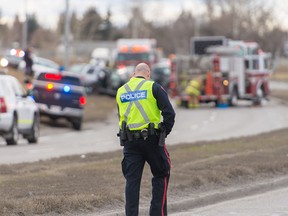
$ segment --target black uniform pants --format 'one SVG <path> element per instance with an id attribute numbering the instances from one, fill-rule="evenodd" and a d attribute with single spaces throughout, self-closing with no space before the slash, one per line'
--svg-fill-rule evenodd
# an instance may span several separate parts
<path id="1" fill-rule="evenodd" d="M 145 140 L 141 139 L 133 141 L 126 141 L 123 152 L 124 156 L 122 163 L 122 168 L 123 174 L 126 180 L 126 184 L 125 193 L 126 201 L 125 208 L 126 216 L 137 216 L 139 209 L 139 201 L 140 187 L 142 175 L 145 163 L 146 161 L 150 166 L 150 168 L 153 175 L 152 182 L 152 198 L 150 208 L 150 216 L 163 216 L 167 215 L 167 191 L 170 174 L 170 161 L 169 154 L 165 146 L 163 147 L 158 146 L 158 142 L 159 138 L 156 136 L 150 136 Z"/>

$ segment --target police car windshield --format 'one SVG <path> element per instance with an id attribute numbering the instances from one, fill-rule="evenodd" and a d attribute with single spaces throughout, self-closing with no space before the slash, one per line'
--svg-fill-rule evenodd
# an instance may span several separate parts
<path id="1" fill-rule="evenodd" d="M 79 78 L 78 77 L 70 76 L 63 76 L 58 74 L 52 74 L 42 73 L 38 76 L 37 80 L 44 81 L 50 81 L 55 83 L 59 83 L 72 85 L 81 86 L 81 83 Z M 50 74 L 51 76 L 49 76 Z M 53 76 L 54 75 L 54 78 Z"/>

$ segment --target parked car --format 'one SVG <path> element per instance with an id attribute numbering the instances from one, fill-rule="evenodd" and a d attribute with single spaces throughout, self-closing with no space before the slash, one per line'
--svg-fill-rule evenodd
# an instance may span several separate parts
<path id="1" fill-rule="evenodd" d="M 51 72 L 58 73 L 60 66 L 55 62 L 46 58 L 44 58 L 37 56 L 33 56 L 33 62 L 32 71 L 34 72 L 34 76 L 35 78 L 42 72 Z M 24 60 L 22 60 L 19 65 L 18 68 L 19 69 L 22 71 L 25 71 L 25 65 L 26 65 Z"/>
<path id="2" fill-rule="evenodd" d="M 39 136 L 39 111 L 35 102 L 32 97 L 30 97 L 16 78 L 14 77 L 0 72 L 0 134 L 6 141 L 7 145 L 16 145 L 21 134 L 30 143 L 37 143 Z"/>
<path id="3" fill-rule="evenodd" d="M 41 115 L 47 116 L 52 120 L 56 120 L 60 118 L 63 118 L 71 122 L 74 129 L 79 130 L 81 129 L 82 121 L 84 113 L 84 107 L 86 103 L 86 95 L 85 90 L 81 83 L 79 76 L 72 73 L 67 72 L 55 73 L 50 73 L 42 72 L 33 82 L 33 86 L 31 92 L 38 106 Z"/>
<path id="4" fill-rule="evenodd" d="M 168 91 L 170 79 L 171 70 L 170 65 L 168 62 L 164 62 L 164 61 L 157 64 L 155 64 L 152 68 L 151 78 L 158 83 L 167 91 Z"/>
<path id="5" fill-rule="evenodd" d="M 132 70 L 128 70 L 130 69 L 127 67 L 121 67 L 123 68 L 118 68 L 114 70 L 112 70 L 112 72 L 110 76 L 109 83 L 109 87 L 112 89 L 116 90 L 121 86 L 127 82 L 132 74 Z"/>
<path id="6" fill-rule="evenodd" d="M 117 94 L 116 93 L 119 87 L 120 87 L 128 81 L 132 76 L 134 70 L 134 66 L 124 66 L 122 67 L 115 68 L 111 70 L 108 70 L 110 69 L 105 70 L 99 74 L 99 88 L 102 90 L 99 92 L 113 96 Z"/>
<path id="7" fill-rule="evenodd" d="M 25 54 L 24 50 L 13 48 L 11 49 L 6 50 L 5 54 L 3 58 L 1 58 L 1 66 L 4 67 L 9 66 L 17 68 L 20 63 L 22 60 Z"/>
<path id="8" fill-rule="evenodd" d="M 97 87 L 99 78 L 99 74 L 101 70 L 103 70 L 102 68 L 96 65 L 95 65 L 83 63 L 81 64 L 75 64 L 70 67 L 69 72 L 75 73 L 76 74 L 80 77 L 82 85 L 84 86 L 87 93 L 92 93 L 92 92 L 97 90 Z"/>

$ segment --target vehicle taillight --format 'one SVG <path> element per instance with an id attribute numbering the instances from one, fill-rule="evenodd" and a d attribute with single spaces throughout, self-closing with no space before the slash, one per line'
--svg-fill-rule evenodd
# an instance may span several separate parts
<path id="1" fill-rule="evenodd" d="M 0 113 L 6 113 L 7 111 L 7 107 L 5 101 L 5 99 L 1 97 L 0 98 Z"/>
<path id="2" fill-rule="evenodd" d="M 33 84 L 29 82 L 28 84 L 27 82 L 27 89 L 30 90 L 33 88 Z"/>
<path id="3" fill-rule="evenodd" d="M 79 98 L 79 103 L 82 107 L 83 106 L 86 104 L 86 97 L 82 96 Z"/>
<path id="4" fill-rule="evenodd" d="M 52 90 L 54 87 L 52 83 L 48 83 L 47 86 L 46 86 L 48 90 Z"/>
<path id="5" fill-rule="evenodd" d="M 124 65 L 120 64 L 119 66 L 118 64 L 118 69 L 125 69 L 127 67 Z"/>

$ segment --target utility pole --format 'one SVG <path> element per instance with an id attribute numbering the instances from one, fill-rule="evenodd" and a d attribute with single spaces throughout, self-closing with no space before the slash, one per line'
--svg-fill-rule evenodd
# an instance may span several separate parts
<path id="1" fill-rule="evenodd" d="M 69 9 L 69 0 L 66 0 L 66 4 L 65 19 L 65 32 L 64 41 L 65 49 L 64 64 L 66 70 L 69 66 L 69 47 L 70 43 L 69 45 L 70 39 L 70 26 Z"/>
<path id="2" fill-rule="evenodd" d="M 143 5 L 143 1 L 141 0 L 136 0 L 132 1 L 132 6 L 131 10 L 132 14 L 132 21 L 131 25 L 132 29 L 132 38 L 139 38 L 139 28 L 141 23 L 140 18 L 140 16 L 144 14 L 142 14 L 141 5 Z"/>
<path id="3" fill-rule="evenodd" d="M 24 0 L 24 19 L 22 27 L 22 50 L 25 50 L 27 48 L 28 28 L 27 12 L 27 0 Z"/>

